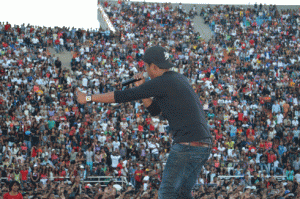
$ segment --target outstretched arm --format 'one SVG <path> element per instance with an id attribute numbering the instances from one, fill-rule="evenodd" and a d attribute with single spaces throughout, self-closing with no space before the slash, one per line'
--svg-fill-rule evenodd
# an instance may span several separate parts
<path id="1" fill-rule="evenodd" d="M 92 100 L 92 102 L 103 103 L 115 103 L 114 92 L 110 92 L 108 93 L 93 95 L 92 96 L 91 102 Z M 87 94 L 79 91 L 78 89 L 77 92 L 77 101 L 81 104 L 86 104 L 87 100 L 86 99 Z"/>

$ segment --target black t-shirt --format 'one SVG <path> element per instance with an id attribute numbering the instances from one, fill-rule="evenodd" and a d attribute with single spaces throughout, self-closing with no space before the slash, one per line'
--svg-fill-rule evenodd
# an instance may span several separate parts
<path id="1" fill-rule="evenodd" d="M 290 150 L 293 152 L 297 152 L 298 148 L 299 147 L 294 146 L 296 147 L 292 146 L 291 146 Z"/>
<path id="2" fill-rule="evenodd" d="M 55 66 L 59 68 L 61 68 L 61 64 L 62 66 L 61 61 L 56 60 L 55 62 Z"/>
<path id="3" fill-rule="evenodd" d="M 188 80 L 184 75 L 171 71 L 167 71 L 162 75 L 144 83 L 140 86 L 122 91 L 114 91 L 115 99 L 116 103 L 128 102 L 136 100 L 154 97 L 151 105 L 146 109 L 154 116 L 161 113 L 169 122 L 170 131 L 173 136 L 174 143 L 183 142 L 199 141 L 207 138 L 211 138 L 211 133 L 210 133 L 202 106 L 198 97 L 190 85 Z"/>
<path id="4" fill-rule="evenodd" d="M 50 137 L 51 141 L 51 142 L 55 142 L 56 138 L 56 136 L 55 135 L 51 135 L 51 139 Z"/>
<path id="5" fill-rule="evenodd" d="M 3 135 L 7 135 L 8 129 L 8 127 L 7 126 L 3 126 L 2 129 L 2 131 Z"/>
<path id="6" fill-rule="evenodd" d="M 15 136 L 14 135 L 10 135 L 8 140 L 11 142 L 15 142 Z"/>
<path id="7" fill-rule="evenodd" d="M 256 178 L 252 177 L 254 178 L 251 178 L 251 184 L 254 185 L 261 181 L 262 180 L 258 177 Z"/>
<path id="8" fill-rule="evenodd" d="M 39 142 L 39 135 L 38 134 L 34 134 L 33 138 L 33 142 Z"/>
<path id="9" fill-rule="evenodd" d="M 24 136 L 24 140 L 29 141 L 30 141 L 31 134 L 27 135 L 26 134 L 25 132 Z"/>
<path id="10" fill-rule="evenodd" d="M 283 155 L 282 158 L 282 163 L 285 164 L 287 163 L 288 156 L 287 155 Z"/>
<path id="11" fill-rule="evenodd" d="M 19 138 L 23 138 L 23 133 L 24 132 L 20 131 L 18 133 Z"/>

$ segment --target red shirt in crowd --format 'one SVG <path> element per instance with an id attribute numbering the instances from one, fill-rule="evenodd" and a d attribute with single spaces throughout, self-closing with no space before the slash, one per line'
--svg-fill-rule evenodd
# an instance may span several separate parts
<path id="1" fill-rule="evenodd" d="M 245 42 L 241 42 L 241 46 L 243 50 L 244 49 L 246 48 L 246 43 Z"/>
<path id="2" fill-rule="evenodd" d="M 10 24 L 6 24 L 5 27 L 5 31 L 9 30 L 11 27 L 11 25 Z"/>
<path id="3" fill-rule="evenodd" d="M 222 133 L 218 134 L 220 133 L 216 133 L 216 140 L 222 139 L 223 135 Z"/>
<path id="4" fill-rule="evenodd" d="M 148 125 L 149 125 L 151 121 L 151 118 L 147 118 L 145 119 L 147 124 Z"/>
<path id="5" fill-rule="evenodd" d="M 60 116 L 60 121 L 66 121 L 67 120 L 66 116 Z"/>
<path id="6" fill-rule="evenodd" d="M 248 129 L 246 132 L 246 136 L 248 137 L 250 133 L 254 136 L 255 136 L 255 134 L 254 129 Z"/>
<path id="7" fill-rule="evenodd" d="M 35 148 L 33 148 L 32 151 L 32 156 L 33 158 L 37 156 L 37 153 Z"/>
<path id="8" fill-rule="evenodd" d="M 57 35 L 60 40 L 60 37 L 62 37 L 63 33 L 59 32 Z"/>
<path id="9" fill-rule="evenodd" d="M 155 131 L 155 129 L 154 125 L 150 124 L 149 130 L 151 131 Z"/>
<path id="10" fill-rule="evenodd" d="M 259 146 L 260 148 L 264 149 L 265 148 L 265 144 L 264 143 L 260 143 Z"/>
<path id="11" fill-rule="evenodd" d="M 77 152 L 79 151 L 79 147 L 73 147 L 74 151 Z M 75 174 L 75 176 L 76 176 L 76 175 Z"/>
<path id="12" fill-rule="evenodd" d="M 51 156 L 52 161 L 55 160 L 59 159 L 58 158 L 58 157 L 54 152 Z"/>
<path id="13" fill-rule="evenodd" d="M 4 48 L 8 47 L 8 44 L 6 42 L 2 42 L 2 44 Z"/>
<path id="14" fill-rule="evenodd" d="M 77 106 L 73 106 L 72 109 L 72 110 L 75 114 L 76 116 L 79 112 L 79 108 Z"/>
<path id="15" fill-rule="evenodd" d="M 120 169 L 120 170 L 123 169 L 123 165 L 120 163 L 118 163 L 117 167 L 121 168 Z"/>
<path id="16" fill-rule="evenodd" d="M 213 100 L 213 105 L 216 106 L 217 106 L 218 103 L 217 100 Z"/>
<path id="17" fill-rule="evenodd" d="M 272 148 L 272 142 L 266 142 L 265 144 L 265 148 L 268 150 Z"/>
<path id="18" fill-rule="evenodd" d="M 74 135 L 76 131 L 75 128 L 72 127 L 69 133 L 70 136 L 73 136 Z"/>
<path id="19" fill-rule="evenodd" d="M 66 98 L 62 97 L 60 100 L 60 105 L 62 106 L 66 105 Z"/>
<path id="20" fill-rule="evenodd" d="M 4 193 L 3 199 L 23 199 L 23 197 L 21 193 L 16 194 L 18 195 L 13 196 L 8 193 L 6 193 L 5 195 Z"/>
<path id="21" fill-rule="evenodd" d="M 41 175 L 41 179 L 47 179 L 47 174 L 46 173 L 42 173 Z"/>
<path id="22" fill-rule="evenodd" d="M 239 121 L 243 121 L 244 119 L 243 115 L 245 114 L 241 113 L 238 113 L 238 119 Z"/>
<path id="23" fill-rule="evenodd" d="M 276 159 L 276 155 L 274 154 L 267 153 L 268 161 L 268 163 L 273 163 Z"/>
<path id="24" fill-rule="evenodd" d="M 63 177 L 59 179 L 62 180 L 63 180 L 66 175 L 66 171 L 64 170 L 62 171 L 61 171 L 59 175 L 61 176 L 59 177 Z"/>
<path id="25" fill-rule="evenodd" d="M 56 39 L 55 42 L 56 45 L 60 44 L 60 43 L 59 39 Z"/>
<path id="26" fill-rule="evenodd" d="M 142 125 L 138 125 L 138 131 L 143 132 L 141 131 L 145 131 L 144 130 Z"/>
<path id="27" fill-rule="evenodd" d="M 216 146 L 212 148 L 212 153 L 214 153 L 218 152 L 218 148 Z M 217 143 L 216 141 L 215 144 Z"/>
<path id="28" fill-rule="evenodd" d="M 79 128 L 79 132 L 82 136 L 84 133 L 85 129 L 82 127 Z"/>
<path id="29" fill-rule="evenodd" d="M 22 176 L 22 181 L 26 181 L 28 178 L 28 170 L 21 170 L 20 172 Z"/>
<path id="30" fill-rule="evenodd" d="M 230 124 L 234 124 L 235 120 L 229 120 Z"/>
<path id="31" fill-rule="evenodd" d="M 143 175 L 141 174 L 143 174 L 143 170 L 136 170 L 135 173 L 135 180 L 139 182 L 142 182 Z"/>
<path id="32" fill-rule="evenodd" d="M 132 61 L 133 59 L 134 58 L 130 55 L 128 55 L 127 58 L 128 61 Z"/>
<path id="33" fill-rule="evenodd" d="M 144 63 L 141 59 L 138 63 L 138 64 L 140 68 L 144 66 Z"/>

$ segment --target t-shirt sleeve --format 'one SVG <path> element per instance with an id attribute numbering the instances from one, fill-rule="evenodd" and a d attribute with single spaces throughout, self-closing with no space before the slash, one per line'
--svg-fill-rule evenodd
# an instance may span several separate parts
<path id="1" fill-rule="evenodd" d="M 150 113 L 152 116 L 156 116 L 156 115 L 160 114 L 161 110 L 159 106 L 158 105 L 157 100 L 154 99 L 149 107 L 147 107 L 147 109 Z"/>
<path id="2" fill-rule="evenodd" d="M 152 97 L 162 97 L 166 95 L 166 91 L 167 85 L 164 83 L 168 81 L 164 81 L 163 77 L 160 76 L 146 82 L 138 87 L 121 91 L 116 91 L 114 92 L 115 102 L 117 103 L 121 103 L 133 101 L 141 99 L 144 99 Z"/>

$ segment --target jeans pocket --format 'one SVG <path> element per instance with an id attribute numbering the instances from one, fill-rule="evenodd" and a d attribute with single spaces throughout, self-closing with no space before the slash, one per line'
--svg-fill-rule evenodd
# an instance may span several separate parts
<path id="1" fill-rule="evenodd" d="M 208 160 L 210 154 L 209 153 L 197 154 L 199 153 L 190 155 L 190 160 L 194 162 L 196 162 L 201 165 L 202 168 L 203 164 Z"/>

